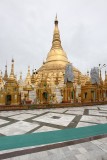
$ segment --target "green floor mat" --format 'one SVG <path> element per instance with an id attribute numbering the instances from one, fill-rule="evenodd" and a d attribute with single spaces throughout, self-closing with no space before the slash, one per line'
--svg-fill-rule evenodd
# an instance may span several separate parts
<path id="1" fill-rule="evenodd" d="M 88 126 L 89 127 L 73 128 L 68 129 L 53 131 L 37 133 L 28 134 L 12 136 L 1 136 L 0 139 L 0 150 L 5 150 L 19 148 L 32 146 L 43 145 L 48 144 L 61 142 L 65 141 L 69 141 L 72 140 L 85 138 L 100 135 L 107 134 L 107 124 L 98 124 L 100 125 Z"/>

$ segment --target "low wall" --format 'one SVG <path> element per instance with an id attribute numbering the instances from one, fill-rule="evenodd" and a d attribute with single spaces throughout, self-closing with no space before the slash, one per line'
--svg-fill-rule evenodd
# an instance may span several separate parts
<path id="1" fill-rule="evenodd" d="M 107 104 L 107 101 L 103 101 L 105 102 L 95 102 L 81 103 L 67 103 L 53 104 L 42 104 L 28 105 L 0 105 L 0 111 L 13 110 L 21 110 L 36 109 L 41 109 L 54 108 L 58 108 L 71 107 L 75 107 L 90 106 L 99 105 L 103 105 Z"/>

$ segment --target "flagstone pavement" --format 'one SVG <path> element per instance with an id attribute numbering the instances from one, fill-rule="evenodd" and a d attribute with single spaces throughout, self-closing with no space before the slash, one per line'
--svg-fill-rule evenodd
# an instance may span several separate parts
<path id="1" fill-rule="evenodd" d="M 57 130 L 68 128 L 72 128 L 89 126 L 94 125 L 107 123 L 107 105 L 98 105 L 100 106 L 96 106 L 74 107 L 65 108 L 39 109 L 32 110 L 10 111 L 1 111 L 0 114 L 0 136 L 6 136 L 24 134 L 29 133 L 44 132 L 48 131 Z M 107 160 L 107 138 L 103 138 L 96 140 L 92 141 L 74 145 L 69 146 L 60 148 L 58 149 L 53 149 L 41 152 L 29 154 L 29 155 L 18 156 L 18 157 L 7 158 L 7 160 L 43 160 L 41 159 L 48 160 Z M 0 151 L 0 154 L 4 152 Z"/>

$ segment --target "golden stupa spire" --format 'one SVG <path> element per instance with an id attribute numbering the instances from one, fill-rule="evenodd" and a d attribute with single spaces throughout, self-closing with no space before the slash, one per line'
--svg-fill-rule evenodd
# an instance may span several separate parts
<path id="1" fill-rule="evenodd" d="M 58 48 L 62 49 L 60 37 L 59 28 L 58 30 L 58 26 L 57 13 L 56 15 L 54 23 L 55 25 L 54 31 L 52 45 L 52 49 L 57 49 Z"/>
<path id="2" fill-rule="evenodd" d="M 28 70 L 27 77 L 28 77 L 32 76 L 30 74 L 30 66 L 28 66 Z"/>
<path id="3" fill-rule="evenodd" d="M 7 68 L 7 61 L 5 67 L 5 71 L 4 78 L 3 76 L 4 81 L 7 81 L 8 77 Z"/>
<path id="4" fill-rule="evenodd" d="M 60 66 L 64 66 L 65 68 L 65 66 L 68 62 L 68 59 L 66 54 L 63 49 L 61 45 L 60 35 L 59 32 L 58 25 L 57 14 L 54 22 L 55 24 L 55 25 L 53 37 L 52 45 L 51 49 L 48 54 L 46 60 L 45 65 L 44 63 L 43 67 L 47 67 L 49 68 L 50 66 L 52 69 L 54 65 L 56 68 L 60 65 Z"/>
<path id="5" fill-rule="evenodd" d="M 28 70 L 27 75 L 25 81 L 26 84 L 30 84 L 31 82 L 31 77 L 30 70 L 30 66 L 28 66 Z"/>
<path id="6" fill-rule="evenodd" d="M 107 83 L 107 72 L 105 70 L 105 83 Z"/>
<path id="7" fill-rule="evenodd" d="M 22 80 L 22 72 L 20 72 L 20 80 Z"/>
<path id="8" fill-rule="evenodd" d="M 12 57 L 12 61 L 10 62 L 12 62 L 11 67 L 11 72 L 9 78 L 11 79 L 15 79 L 14 72 L 14 59 Z"/>
<path id="9" fill-rule="evenodd" d="M 35 82 L 35 75 L 34 68 L 32 71 L 31 82 L 33 85 Z"/>

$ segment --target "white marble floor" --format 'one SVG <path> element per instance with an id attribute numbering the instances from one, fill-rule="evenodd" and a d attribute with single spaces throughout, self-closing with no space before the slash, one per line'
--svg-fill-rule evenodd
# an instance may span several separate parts
<path id="1" fill-rule="evenodd" d="M 39 126 L 39 124 L 37 123 L 33 123 L 35 124 L 31 123 L 22 121 L 18 121 L 18 122 L 11 124 L 7 126 L 3 127 L 0 128 L 0 133 L 6 135 L 6 136 L 15 135 L 24 134 L 29 131 Z"/>
<path id="2" fill-rule="evenodd" d="M 8 123 L 8 121 L 6 120 L 0 119 L 0 125 Z"/>
<path id="3" fill-rule="evenodd" d="M 16 111 L 4 111 L 0 112 L 0 136 L 6 136 L 23 134 L 30 133 L 43 132 L 57 130 L 67 128 L 82 127 L 100 124 L 107 123 L 107 105 L 103 105 L 98 106 L 91 106 L 77 107 L 61 108 L 55 109 L 57 108 L 47 109 L 26 110 Z M 42 152 L 25 155 L 6 159 L 9 160 L 42 160 L 40 159 L 49 160 L 107 160 L 107 138 L 103 138 L 105 139 L 100 139 L 95 141 L 83 143 L 71 146 L 61 148 L 57 149 L 49 150 Z M 6 152 L 7 151 L 2 151 L 0 154 L 3 152 L 6 153 Z M 8 151 L 7 152 L 11 152 L 11 151 L 12 150 Z"/>
<path id="4" fill-rule="evenodd" d="M 39 132 L 63 129 L 66 128 L 83 127 L 93 125 L 105 123 L 107 123 L 107 105 L 100 105 L 98 106 L 93 106 L 75 107 L 61 108 L 41 109 L 30 110 L 6 111 L 1 111 L 0 114 L 0 135 L 7 135 L 5 136 L 12 135 Z"/>
<path id="5" fill-rule="evenodd" d="M 44 115 L 36 118 L 32 120 L 39 122 L 49 123 L 62 126 L 66 126 L 76 117 L 74 115 L 70 115 L 55 113 L 48 113 Z"/>

